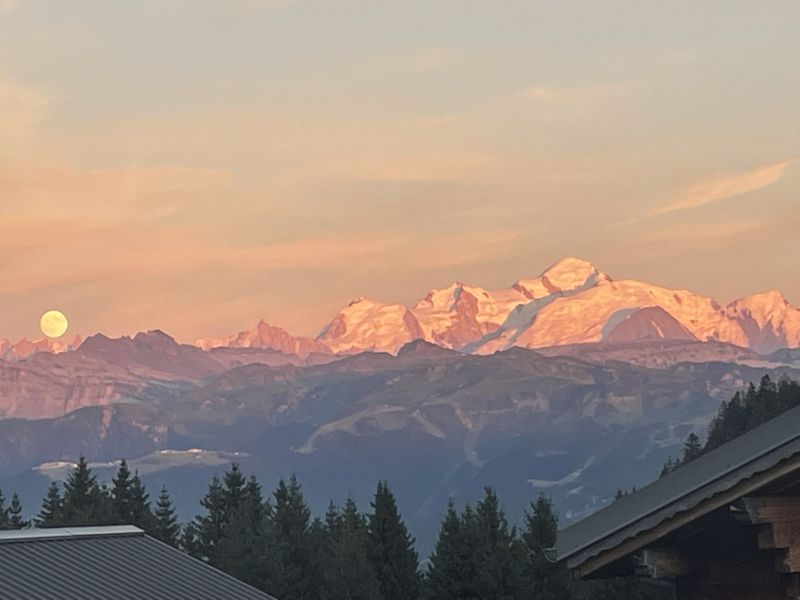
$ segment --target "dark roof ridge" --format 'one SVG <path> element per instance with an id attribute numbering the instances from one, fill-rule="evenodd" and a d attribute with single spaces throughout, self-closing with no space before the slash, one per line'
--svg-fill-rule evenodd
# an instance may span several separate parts
<path id="1" fill-rule="evenodd" d="M 8 530 L 0 531 L 0 544 L 9 543 L 39 542 L 70 539 L 68 540 L 102 537 L 143 536 L 145 531 L 137 527 L 129 525 L 117 525 L 115 526 L 97 526 L 54 528 L 30 528 L 15 530 Z"/>
<path id="2" fill-rule="evenodd" d="M 738 471 L 762 458 L 800 439 L 800 407 L 797 407 L 755 428 L 733 440 L 701 456 L 664 477 L 656 480 L 639 490 L 618 500 L 559 532 L 557 544 L 558 560 L 570 557 L 647 518 L 678 503 L 683 499 Z"/>

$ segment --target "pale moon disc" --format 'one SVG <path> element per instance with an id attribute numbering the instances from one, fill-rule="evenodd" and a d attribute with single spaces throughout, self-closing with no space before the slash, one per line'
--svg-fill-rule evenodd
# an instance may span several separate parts
<path id="1" fill-rule="evenodd" d="M 67 331 L 68 325 L 68 321 L 65 315 L 61 312 L 57 310 L 49 310 L 43 314 L 40 320 L 40 327 L 43 334 L 51 338 L 57 338 L 62 336 Z"/>

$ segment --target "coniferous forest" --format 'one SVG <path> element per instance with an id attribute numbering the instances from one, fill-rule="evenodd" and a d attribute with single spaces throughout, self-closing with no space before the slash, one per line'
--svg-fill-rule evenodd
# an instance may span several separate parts
<path id="1" fill-rule="evenodd" d="M 123 460 L 110 484 L 99 483 L 83 457 L 61 485 L 52 482 L 33 521 L 27 521 L 16 493 L 8 501 L 0 491 L 0 529 L 130 524 L 282 600 L 523 600 L 634 600 L 674 598 L 671 587 L 635 578 L 595 582 L 575 582 L 561 566 L 553 563 L 548 552 L 555 544 L 559 520 L 550 500 L 542 494 L 532 501 L 519 528 L 508 522 L 497 494 L 489 487 L 476 505 L 448 505 L 432 555 L 420 558 L 388 483 L 379 481 L 369 507 L 358 507 L 350 497 L 339 506 L 332 501 L 323 515 L 313 516 L 296 477 L 279 483 L 268 495 L 254 476 L 247 477 L 235 463 L 220 477 L 213 477 L 200 504 L 202 511 L 191 521 L 181 526 L 166 487 L 153 499 L 139 477 Z M 722 404 L 718 416 L 712 421 L 705 446 L 694 434 L 687 439 L 682 456 L 665 464 L 663 475 L 764 422 L 800 404 L 800 385 L 785 378 L 776 383 L 764 376 L 758 387 L 753 385 Z"/>

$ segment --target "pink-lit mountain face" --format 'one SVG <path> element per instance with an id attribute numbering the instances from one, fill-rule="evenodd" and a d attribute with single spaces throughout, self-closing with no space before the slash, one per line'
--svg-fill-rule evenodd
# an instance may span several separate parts
<path id="1" fill-rule="evenodd" d="M 288 354 L 306 357 L 314 353 L 330 353 L 329 349 L 321 342 L 308 338 L 293 336 L 281 328 L 273 326 L 261 319 L 254 329 L 242 331 L 235 335 L 220 339 L 199 339 L 195 341 L 195 345 L 206 350 L 217 348 L 250 348 L 274 350 L 284 354 Z"/>
<path id="2" fill-rule="evenodd" d="M 489 354 L 514 347 L 543 348 L 590 343 L 653 340 L 711 341 L 734 345 L 766 355 L 780 349 L 800 347 L 800 311 L 776 291 L 752 295 L 724 305 L 711 298 L 684 289 L 676 290 L 634 280 L 616 281 L 588 261 L 566 257 L 535 278 L 521 279 L 508 288 L 494 291 L 458 282 L 444 288 L 431 290 L 411 307 L 358 298 L 345 307 L 326 325 L 316 339 L 297 337 L 262 320 L 253 328 L 224 338 L 196 340 L 195 345 L 205 350 L 237 350 L 245 354 L 261 350 L 305 359 L 333 354 L 353 354 L 365 351 L 396 353 L 406 344 L 419 338 L 443 348 L 475 354 Z M 71 343 L 50 340 L 10 342 L 0 340 L 0 358 L 15 361 L 37 352 L 60 352 L 76 349 L 80 340 Z"/>
<path id="3" fill-rule="evenodd" d="M 344 348 L 348 351 L 374 350 L 395 353 L 398 347 L 416 335 L 443 347 L 472 353 L 487 354 L 513 347 L 539 348 L 595 342 L 665 339 L 725 342 L 764 354 L 780 349 L 800 346 L 800 310 L 790 304 L 777 292 L 748 296 L 725 306 L 710 298 L 685 290 L 674 290 L 634 280 L 615 281 L 586 260 L 568 258 L 558 262 L 536 278 L 519 280 L 509 288 L 497 291 L 456 283 L 446 288 L 433 290 L 411 308 L 369 301 L 369 310 L 354 310 L 353 305 L 342 311 L 318 339 L 336 352 Z"/>
<path id="4" fill-rule="evenodd" d="M 53 353 L 59 353 L 77 349 L 82 343 L 81 337 L 76 335 L 72 340 L 43 338 L 36 340 L 29 340 L 24 338 L 13 344 L 8 340 L 0 339 L 0 359 L 11 360 L 18 360 L 23 359 L 40 352 Z"/>

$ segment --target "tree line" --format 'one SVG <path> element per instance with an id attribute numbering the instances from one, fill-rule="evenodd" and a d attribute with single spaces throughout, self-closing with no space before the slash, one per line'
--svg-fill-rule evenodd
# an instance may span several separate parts
<path id="1" fill-rule="evenodd" d="M 667 474 L 749 431 L 754 428 L 800 405 L 800 383 L 784 375 L 776 382 L 766 373 L 761 379 L 758 386 L 751 382 L 745 391 L 735 393 L 730 400 L 722 402 L 716 416 L 711 421 L 705 443 L 694 433 L 688 435 L 680 456 L 667 458 L 659 476 L 663 477 Z"/>
<path id="2" fill-rule="evenodd" d="M 20 500 L 15 493 L 8 507 L 0 493 L 0 529 L 18 529 L 33 525 L 41 528 L 129 524 L 282 600 L 627 600 L 670 598 L 661 588 L 633 580 L 587 583 L 574 582 L 564 567 L 553 562 L 551 550 L 555 546 L 558 518 L 551 501 L 543 494 L 530 504 L 521 528 L 510 526 L 495 490 L 486 487 L 482 500 L 459 509 L 451 502 L 443 519 L 435 548 L 426 561 L 422 561 L 387 482 L 379 481 L 368 511 L 362 512 L 351 497 L 341 507 L 331 502 L 323 516 L 313 517 L 296 477 L 281 482 L 266 498 L 255 476 L 246 477 L 235 463 L 220 477 L 214 476 L 200 504 L 203 512 L 184 525 L 180 525 L 167 489 L 163 487 L 154 505 L 137 472 L 133 474 L 123 460 L 109 485 L 99 482 L 83 457 L 60 484 L 51 482 L 38 514 L 30 522 L 23 519 Z"/>

